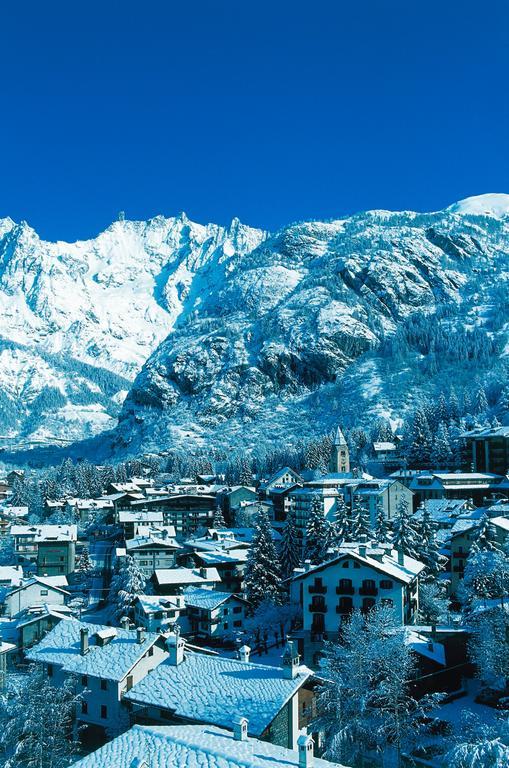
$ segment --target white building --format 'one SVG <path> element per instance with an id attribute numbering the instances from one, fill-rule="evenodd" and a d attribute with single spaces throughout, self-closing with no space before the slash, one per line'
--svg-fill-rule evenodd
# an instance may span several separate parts
<path id="1" fill-rule="evenodd" d="M 313 739 L 302 733 L 298 740 L 297 750 L 292 750 L 247 736 L 249 719 L 236 716 L 229 725 L 232 731 L 208 725 L 150 726 L 135 725 L 128 731 L 75 763 L 73 768 L 170 768 L 197 766 L 201 768 L 270 768 L 342 768 L 339 765 L 313 756 Z"/>
<path id="2" fill-rule="evenodd" d="M 165 631 L 174 623 L 179 620 L 182 613 L 185 612 L 185 603 L 183 595 L 173 595 L 169 596 L 159 595 L 139 595 L 135 601 L 134 610 L 135 621 L 137 626 L 141 626 L 151 632 L 156 632 Z"/>
<path id="3" fill-rule="evenodd" d="M 181 546 L 176 540 L 162 534 L 159 535 L 153 534 L 136 536 L 132 539 L 127 540 L 125 548 L 126 554 L 132 556 L 134 560 L 148 580 L 157 570 L 173 568 L 176 562 L 176 555 Z"/>
<path id="4" fill-rule="evenodd" d="M 189 632 L 194 635 L 209 640 L 220 640 L 225 637 L 231 637 L 236 632 L 241 632 L 244 626 L 247 611 L 249 607 L 249 603 L 241 597 L 228 592 L 222 592 L 215 590 L 193 587 L 189 587 L 183 593 L 186 609 L 187 624 L 180 623 L 184 631 L 189 627 Z"/>
<path id="5" fill-rule="evenodd" d="M 58 606 L 65 605 L 70 598 L 70 593 L 66 588 L 68 579 L 59 576 L 49 577 L 40 577 L 36 576 L 25 581 L 5 595 L 3 609 L 3 615 L 13 618 L 23 614 L 26 610 L 47 604 Z"/>
<path id="6" fill-rule="evenodd" d="M 215 588 L 221 581 L 220 576 L 216 568 L 187 568 L 179 567 L 170 569 L 156 570 L 154 574 L 153 580 L 156 589 L 159 594 L 165 594 L 176 595 L 181 594 L 186 587 L 193 586 L 197 586 Z"/>
<path id="7" fill-rule="evenodd" d="M 366 612 L 379 603 L 393 606 L 398 621 L 407 624 L 414 624 L 418 611 L 418 576 L 425 567 L 422 563 L 393 549 L 391 544 L 344 544 L 338 555 L 318 566 L 307 565 L 305 569 L 296 569 L 291 584 L 291 596 L 293 601 L 300 604 L 302 611 L 303 628 L 301 650 L 307 663 L 316 663 L 315 656 L 324 639 L 335 640 L 341 623 L 355 608 Z"/>
<path id="8" fill-rule="evenodd" d="M 290 646 L 283 656 L 283 668 L 248 662 L 249 649 L 245 649 L 244 661 L 218 656 L 186 651 L 184 638 L 177 634 L 171 634 L 168 639 L 169 657 L 150 674 L 126 693 L 125 699 L 133 705 L 133 717 L 146 723 L 205 723 L 229 728 L 240 711 L 249 714 L 249 734 L 278 745 L 295 748 L 299 735 L 299 692 L 311 678 L 311 670 L 299 665 L 299 657 Z"/>
<path id="9" fill-rule="evenodd" d="M 121 703 L 123 696 L 168 656 L 164 636 L 142 630 L 131 630 L 92 624 L 71 619 L 61 621 L 35 646 L 25 653 L 29 660 L 43 664 L 51 681 L 56 685 L 61 685 L 70 674 L 78 679 L 83 695 L 78 720 L 109 732 L 118 732 L 128 727 L 128 717 Z"/>

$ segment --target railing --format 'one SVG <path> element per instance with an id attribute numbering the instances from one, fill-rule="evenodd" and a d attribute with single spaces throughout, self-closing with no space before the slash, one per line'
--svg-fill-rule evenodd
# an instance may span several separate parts
<path id="1" fill-rule="evenodd" d="M 341 595 L 352 595 L 356 592 L 353 586 L 349 586 L 345 585 L 346 586 L 337 586 L 335 592 L 336 590 L 336 594 Z"/>
<path id="2" fill-rule="evenodd" d="M 378 595 L 378 589 L 375 587 L 365 586 L 361 586 L 359 589 L 359 594 L 361 595 L 370 596 L 374 596 Z"/>
<path id="3" fill-rule="evenodd" d="M 309 585 L 309 586 L 308 590 L 310 594 L 325 594 L 327 591 L 327 587 L 323 585 Z"/>
<path id="4" fill-rule="evenodd" d="M 312 603 L 310 604 L 309 605 L 309 611 L 313 613 L 317 612 L 324 613 L 328 610 L 325 603 Z"/>
<path id="5" fill-rule="evenodd" d="M 343 615 L 348 615 L 353 612 L 353 606 L 345 606 L 337 605 L 336 608 L 336 613 Z"/>

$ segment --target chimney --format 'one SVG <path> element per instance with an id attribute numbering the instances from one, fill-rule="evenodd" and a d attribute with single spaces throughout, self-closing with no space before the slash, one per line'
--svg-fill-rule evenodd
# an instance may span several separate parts
<path id="1" fill-rule="evenodd" d="M 199 572 L 200 570 L 200 576 L 205 579 L 208 577 L 207 570 L 208 569 L 204 567 L 200 567 Z"/>
<path id="2" fill-rule="evenodd" d="M 85 627 L 80 627 L 80 652 L 81 656 L 85 656 L 89 650 L 89 629 Z"/>
<path id="3" fill-rule="evenodd" d="M 404 565 L 404 552 L 400 547 L 398 550 L 398 564 L 400 565 Z"/>
<path id="4" fill-rule="evenodd" d="M 185 639 L 180 636 L 180 629 L 178 625 L 174 624 L 169 634 L 166 642 L 166 646 L 169 653 L 168 662 L 172 665 L 177 666 L 184 661 Z"/>
<path id="5" fill-rule="evenodd" d="M 145 639 L 144 628 L 142 627 L 138 627 L 136 631 L 137 642 L 138 644 L 142 644 L 143 643 Z"/>
<path id="6" fill-rule="evenodd" d="M 433 640 L 429 640 L 427 644 L 428 650 L 431 652 L 433 652 L 434 648 L 434 645 Z"/>
<path id="7" fill-rule="evenodd" d="M 313 752 L 314 742 L 311 736 L 303 732 L 297 739 L 299 762 L 299 768 L 311 768 L 314 764 L 314 756 Z"/>
<path id="8" fill-rule="evenodd" d="M 248 735 L 248 721 L 246 717 L 238 716 L 233 719 L 233 729 L 234 739 L 237 741 L 247 741 Z"/>
<path id="9" fill-rule="evenodd" d="M 362 557 L 366 557 L 367 548 L 365 544 L 359 546 L 359 555 Z"/>
<path id="10" fill-rule="evenodd" d="M 129 619 L 127 616 L 123 616 L 120 620 L 120 625 L 122 629 L 127 630 L 129 629 Z"/>
<path id="11" fill-rule="evenodd" d="M 243 645 L 239 650 L 239 656 L 241 661 L 247 663 L 249 662 L 251 649 L 248 645 Z"/>
<path id="12" fill-rule="evenodd" d="M 129 768 L 149 768 L 148 762 L 144 759 L 143 758 L 135 757 L 131 762 L 129 766 Z"/>
<path id="13" fill-rule="evenodd" d="M 282 657 L 283 677 L 287 679 L 293 679 L 298 675 L 300 658 L 298 653 L 295 648 L 295 643 L 288 639 L 287 641 L 285 650 Z"/>

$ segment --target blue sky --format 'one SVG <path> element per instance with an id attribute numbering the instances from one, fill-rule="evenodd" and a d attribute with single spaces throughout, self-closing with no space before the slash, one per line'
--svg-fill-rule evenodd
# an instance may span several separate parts
<path id="1" fill-rule="evenodd" d="M 171 216 L 184 209 L 193 220 L 227 223 L 235 216 L 252 225 L 273 229 L 295 220 L 332 217 L 370 208 L 434 210 L 473 193 L 509 191 L 509 109 L 507 79 L 509 64 L 509 7 L 505 0 L 482 3 L 472 0 L 364 0 L 255 1 L 91 0 L 21 0 L 1 5 L 0 215 L 27 220 L 46 238 L 76 239 L 96 235 L 124 209 L 128 218 L 147 218 L 160 213 Z"/>

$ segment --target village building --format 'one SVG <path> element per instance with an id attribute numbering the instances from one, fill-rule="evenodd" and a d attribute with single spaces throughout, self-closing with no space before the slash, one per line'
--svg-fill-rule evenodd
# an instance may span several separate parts
<path id="1" fill-rule="evenodd" d="M 185 603 L 183 595 L 174 595 L 170 596 L 160 595 L 139 595 L 136 599 L 134 606 L 134 615 L 136 626 L 143 626 L 147 631 L 154 632 L 165 632 L 170 626 L 180 619 L 181 615 L 186 609 Z"/>
<path id="2" fill-rule="evenodd" d="M 122 510 L 118 512 L 118 522 L 122 527 L 125 540 L 134 538 L 139 526 L 152 527 L 163 526 L 163 512 L 155 510 L 135 510 L 129 509 L 127 510 Z"/>
<path id="3" fill-rule="evenodd" d="M 19 616 L 28 610 L 48 604 L 59 606 L 65 605 L 70 598 L 70 593 L 67 588 L 67 578 L 55 576 L 45 577 L 36 576 L 22 581 L 19 585 L 5 594 L 3 605 L 3 615 L 13 618 Z"/>
<path id="4" fill-rule="evenodd" d="M 41 575 L 66 575 L 75 570 L 75 548 L 77 537 L 77 525 L 13 525 L 10 532 L 14 539 L 15 550 L 20 561 L 29 561 L 36 565 L 37 573 Z"/>
<path id="5" fill-rule="evenodd" d="M 458 588 L 463 578 L 468 556 L 473 543 L 477 539 L 480 519 L 484 513 L 483 509 L 478 509 L 468 517 L 458 519 L 451 530 L 450 535 L 450 595 L 457 595 Z M 503 549 L 509 540 L 509 517 L 503 515 L 491 517 L 490 521 L 494 535 L 495 540 Z M 490 510 L 496 510 L 500 507 L 493 507 L 488 509 L 488 515 Z"/>
<path id="6" fill-rule="evenodd" d="M 125 548 L 126 554 L 132 557 L 140 569 L 147 579 L 151 577 L 156 570 L 172 568 L 175 566 L 177 553 L 182 549 L 181 545 L 177 543 L 175 539 L 171 538 L 163 532 L 159 536 L 153 533 L 149 535 L 138 535 L 133 538 L 126 541 Z"/>
<path id="7" fill-rule="evenodd" d="M 406 505 L 407 509 L 412 510 L 413 506 L 413 492 L 399 481 L 391 479 L 374 479 L 370 480 L 363 479 L 359 480 L 350 480 L 341 485 L 346 504 L 352 511 L 357 499 L 368 512 L 371 528 L 375 527 L 379 509 L 383 510 L 385 519 L 391 522 L 397 517 L 399 508 L 402 503 Z"/>
<path id="8" fill-rule="evenodd" d="M 137 723 L 198 723 L 229 727 L 239 712 L 249 712 L 249 735 L 289 748 L 296 748 L 299 735 L 299 690 L 311 681 L 312 671 L 299 665 L 299 657 L 291 646 L 283 656 L 283 668 L 249 663 L 249 648 L 241 649 L 244 659 L 238 660 L 186 650 L 184 638 L 175 631 L 169 635 L 167 642 L 170 655 L 146 678 L 133 687 L 124 697 L 132 706 L 132 715 Z"/>
<path id="9" fill-rule="evenodd" d="M 218 572 L 216 568 L 190 568 L 179 567 L 171 569 L 156 570 L 152 578 L 156 593 L 166 595 L 176 595 L 181 594 L 186 587 L 193 586 L 207 587 L 212 589 L 219 585 L 221 580 Z"/>
<path id="10" fill-rule="evenodd" d="M 475 505 L 480 506 L 486 503 L 487 499 L 494 495 L 509 497 L 509 480 L 506 476 L 496 475 L 491 473 L 475 472 L 429 472 L 421 471 L 413 476 L 409 483 L 409 487 L 415 495 L 415 504 L 417 505 L 429 499 L 462 499 L 467 498 L 471 499 Z"/>
<path id="11" fill-rule="evenodd" d="M 332 473 L 350 473 L 350 462 L 349 449 L 345 438 L 339 426 L 338 425 L 334 438 L 329 464 L 329 471 Z"/>
<path id="12" fill-rule="evenodd" d="M 164 636 L 154 633 L 149 633 L 142 629 L 133 630 L 86 623 L 71 618 L 60 622 L 36 645 L 26 653 L 27 660 L 43 664 L 49 679 L 58 687 L 71 675 L 78 681 L 78 690 L 82 692 L 83 699 L 77 718 L 81 723 L 93 727 L 103 733 L 117 733 L 129 726 L 128 718 L 122 706 L 122 700 L 128 691 L 168 657 Z"/>
<path id="13" fill-rule="evenodd" d="M 217 495 L 217 500 L 221 507 L 224 516 L 227 523 L 234 524 L 236 510 L 246 503 L 255 503 L 258 499 L 258 494 L 253 487 L 242 485 L 224 487 Z"/>
<path id="14" fill-rule="evenodd" d="M 132 502 L 130 508 L 133 512 L 141 511 L 162 513 L 164 525 L 173 525 L 178 536 L 189 536 L 201 528 L 207 528 L 211 525 L 216 503 L 214 495 L 182 493 L 178 494 L 146 499 Z"/>
<path id="15" fill-rule="evenodd" d="M 232 637 L 243 630 L 249 604 L 245 599 L 231 593 L 197 587 L 188 587 L 183 594 L 186 610 L 186 621 L 180 621 L 180 625 L 184 633 L 188 632 L 197 638 L 207 641 L 221 640 Z"/>
<path id="16" fill-rule="evenodd" d="M 26 649 L 37 643 L 52 629 L 61 621 L 68 619 L 74 616 L 74 612 L 69 606 L 58 604 L 46 604 L 32 607 L 26 611 L 17 619 L 17 630 L 18 634 L 17 643 L 17 647 L 21 650 Z"/>
<path id="17" fill-rule="evenodd" d="M 249 719 L 236 715 L 227 726 L 229 730 L 210 725 L 148 726 L 135 725 L 127 731 L 102 747 L 73 764 L 73 768 L 150 768 L 153 756 L 157 754 L 157 768 L 195 766 L 202 768 L 279 768 L 343 768 L 338 764 L 313 756 L 314 743 L 312 737 L 302 733 L 298 738 L 297 748 L 292 750 L 248 736 Z"/>
<path id="18" fill-rule="evenodd" d="M 302 630 L 299 634 L 299 650 L 305 662 L 316 666 L 323 640 L 336 640 L 341 623 L 356 609 L 367 612 L 377 605 L 389 605 L 394 609 L 397 620 L 403 624 L 411 624 L 415 622 L 418 612 L 418 593 L 419 575 L 425 567 L 422 563 L 392 548 L 391 544 L 365 543 L 344 544 L 337 555 L 320 565 L 311 566 L 308 562 L 304 568 L 296 569 L 290 583 L 290 593 L 292 601 L 300 605 L 302 612 Z"/>
<path id="19" fill-rule="evenodd" d="M 509 469 L 509 426 L 497 426 L 470 430 L 460 435 L 466 444 L 465 459 L 465 464 L 463 468 L 467 471 L 471 469 L 476 472 L 487 473 L 492 473 L 505 476 Z"/>
<path id="20" fill-rule="evenodd" d="M 70 515 L 74 515 L 74 519 L 83 524 L 90 522 L 100 514 L 111 512 L 111 518 L 113 519 L 114 504 L 112 500 L 104 498 L 96 499 L 70 498 L 65 501 L 64 509 Z"/>
<path id="21" fill-rule="evenodd" d="M 187 565 L 194 565 L 199 567 L 216 568 L 219 574 L 223 587 L 231 592 L 241 592 L 244 588 L 244 577 L 249 551 L 249 543 L 244 541 L 238 541 L 230 531 L 210 529 L 205 537 L 187 539 L 184 545 L 188 552 L 186 559 Z"/>

